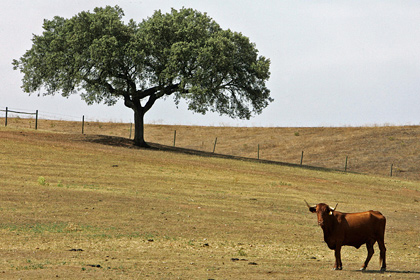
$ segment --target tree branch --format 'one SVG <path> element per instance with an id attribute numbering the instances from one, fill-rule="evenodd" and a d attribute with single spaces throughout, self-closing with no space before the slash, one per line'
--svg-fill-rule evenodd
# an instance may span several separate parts
<path id="1" fill-rule="evenodd" d="M 133 102 L 128 94 L 124 94 L 123 97 L 124 95 L 124 104 L 125 106 L 134 110 L 136 109 L 135 106 L 134 102 Z"/>
<path id="2" fill-rule="evenodd" d="M 125 74 L 116 74 L 116 77 L 122 79 L 126 81 L 128 86 L 130 87 L 132 92 L 137 92 L 137 88 L 135 83 L 128 73 L 128 72 Z"/>
<path id="3" fill-rule="evenodd" d="M 108 83 L 104 81 L 99 78 L 95 79 L 90 79 L 86 77 L 83 77 L 83 80 L 88 84 L 91 86 L 93 86 L 97 87 L 102 85 L 106 87 L 108 91 L 112 94 L 115 94 L 116 92 L 116 90 Z"/>
<path id="4" fill-rule="evenodd" d="M 155 102 L 158 98 L 155 94 L 151 94 L 153 95 L 150 95 L 149 99 L 146 104 L 143 108 L 144 109 L 144 113 L 145 113 L 153 106 Z"/>
<path id="5" fill-rule="evenodd" d="M 156 93 L 159 89 L 159 86 L 157 86 L 144 90 L 138 90 L 132 95 L 142 99 L 146 97 Z"/>
<path id="6" fill-rule="evenodd" d="M 178 90 L 180 88 L 178 88 L 180 84 L 179 83 L 175 84 L 172 84 L 168 86 L 164 87 L 160 86 L 155 86 L 145 90 L 137 90 L 135 94 L 132 95 L 141 99 L 146 98 L 144 97 L 150 96 L 155 94 L 156 95 L 156 99 L 158 99 L 165 95 L 170 95 Z"/>

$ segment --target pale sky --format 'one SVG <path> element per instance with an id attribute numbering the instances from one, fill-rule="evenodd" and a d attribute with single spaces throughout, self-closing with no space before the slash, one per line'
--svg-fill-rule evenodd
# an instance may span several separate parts
<path id="1" fill-rule="evenodd" d="M 12 69 L 11 60 L 20 58 L 31 45 L 32 34 L 41 34 L 43 19 L 51 19 L 56 15 L 69 18 L 81 11 L 93 9 L 98 6 L 119 5 L 125 12 L 125 23 L 131 18 L 138 22 L 152 15 L 154 11 L 160 9 L 164 12 L 185 7 L 205 12 L 224 28 L 242 33 L 255 43 L 261 55 L 271 59 L 271 77 L 267 84 L 275 100 L 259 115 L 247 120 L 232 119 L 212 113 L 205 115 L 195 114 L 187 110 L 182 103 L 177 110 L 171 97 L 157 101 L 155 105 L 145 116 L 146 123 L 190 125 L 233 126 L 339 126 L 390 125 L 420 125 L 420 1 L 353 0 L 349 1 L 293 0 L 241 0 L 116 0 L 112 1 L 104 0 L 3 0 L 0 11 L 0 109 L 8 108 L 26 111 L 39 110 L 41 118 L 80 120 L 83 114 L 87 120 L 132 122 L 133 118 L 132 110 L 125 107 L 122 102 L 112 107 L 101 105 L 87 106 L 77 94 L 66 100 L 61 95 L 40 97 L 34 92 L 30 97 L 20 89 L 22 74 Z"/>

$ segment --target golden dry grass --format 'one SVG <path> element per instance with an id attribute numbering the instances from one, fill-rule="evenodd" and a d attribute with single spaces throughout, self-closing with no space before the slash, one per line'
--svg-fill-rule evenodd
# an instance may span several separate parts
<path id="1" fill-rule="evenodd" d="M 346 160 L 348 156 L 347 169 L 348 171 L 389 176 L 391 167 L 393 164 L 393 176 L 400 178 L 420 180 L 420 133 L 420 126 L 398 126 L 298 128 L 278 127 L 273 128 L 243 127 L 210 127 L 159 125 L 146 125 L 145 132 L 147 141 L 164 145 L 173 146 L 174 142 L 174 131 L 176 131 L 176 146 L 179 147 L 209 152 L 213 152 L 216 136 L 217 138 L 216 153 L 253 158 L 258 158 L 258 144 L 260 159 L 300 164 L 302 151 L 304 151 L 303 164 L 340 170 L 344 170 Z M 92 135 L 107 135 L 128 138 L 130 134 L 130 124 L 93 122 L 86 122 L 84 129 L 85 134 Z M 80 122 L 72 122 L 49 120 L 39 120 L 39 130 L 72 133 L 81 133 L 82 127 Z M 35 128 L 34 119 L 9 118 L 9 127 L 18 128 Z M 0 119 L 0 124 L 4 124 L 4 119 Z"/>
<path id="2" fill-rule="evenodd" d="M 86 135 L 17 128 L 11 125 L 7 128 L 0 127 L 0 245 L 0 279 L 49 279 L 53 278 L 112 279 L 331 279 L 341 278 L 352 279 L 392 278 L 420 279 L 420 231 L 419 212 L 420 190 L 418 182 L 386 177 L 321 171 L 242 161 L 197 156 L 165 151 L 137 149 L 97 143 L 106 138 L 90 134 Z M 333 254 L 322 240 L 322 231 L 316 226 L 316 217 L 308 211 L 303 202 L 304 198 L 310 202 L 340 203 L 338 207 L 340 211 L 351 212 L 373 209 L 380 210 L 388 219 L 386 236 L 389 272 L 380 275 L 377 252 L 371 262 L 368 273 L 357 272 L 366 255 L 365 250 L 346 247 L 343 251 L 344 271 L 330 271 L 334 261 Z M 191 128 L 201 131 L 203 138 L 210 137 L 211 132 L 225 132 L 219 143 L 222 150 L 229 129 L 235 132 L 237 144 L 245 145 L 240 140 L 244 133 L 257 140 L 270 137 L 265 129 L 244 128 Z M 174 127 L 148 126 L 147 140 L 171 145 Z M 180 146 L 194 148 L 187 140 L 185 127 L 176 127 Z M 128 132 L 127 127 L 119 124 L 103 124 L 98 130 L 109 132 L 105 127 L 110 126 L 115 134 Z M 290 127 L 291 139 L 309 138 L 309 130 L 300 130 L 297 137 Z M 70 125 L 56 123 L 54 127 Z"/>

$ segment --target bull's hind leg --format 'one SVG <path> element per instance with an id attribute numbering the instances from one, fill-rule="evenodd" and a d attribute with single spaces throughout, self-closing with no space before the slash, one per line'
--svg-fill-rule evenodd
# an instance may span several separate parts
<path id="1" fill-rule="evenodd" d="M 363 266 L 362 266 L 361 270 L 365 271 L 367 267 L 369 262 L 372 257 L 374 253 L 374 249 L 373 246 L 375 242 L 370 242 L 366 243 L 366 245 L 368 254 Z"/>
<path id="2" fill-rule="evenodd" d="M 380 255 L 381 271 L 386 271 L 386 249 L 383 238 L 382 240 L 378 240 L 378 243 L 380 251 Z"/>

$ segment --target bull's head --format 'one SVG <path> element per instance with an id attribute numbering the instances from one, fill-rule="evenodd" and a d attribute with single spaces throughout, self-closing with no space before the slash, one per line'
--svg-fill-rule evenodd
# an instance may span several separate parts
<path id="1" fill-rule="evenodd" d="M 332 216 L 334 212 L 338 205 L 338 202 L 335 208 L 333 208 L 329 206 L 326 204 L 322 203 L 312 206 L 309 205 L 305 199 L 305 202 L 308 207 L 310 212 L 315 213 L 317 214 L 318 224 L 322 227 L 324 226 L 326 222 L 330 220 L 330 216 Z"/>

